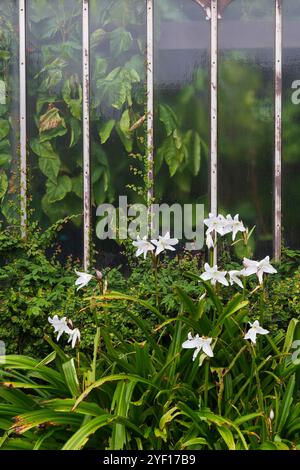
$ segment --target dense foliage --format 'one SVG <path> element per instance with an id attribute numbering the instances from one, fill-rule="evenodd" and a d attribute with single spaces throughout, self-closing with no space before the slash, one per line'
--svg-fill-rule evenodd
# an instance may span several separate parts
<path id="1" fill-rule="evenodd" d="M 8 354 L 0 369 L 0 411 L 1 447 L 5 449 L 193 449 L 294 449 L 300 446 L 299 361 L 292 360 L 294 341 L 300 339 L 299 316 L 291 289 L 297 290 L 299 275 L 296 271 L 290 251 L 280 270 L 287 278 L 276 275 L 259 287 L 253 278 L 240 294 L 234 286 L 216 288 L 201 279 L 203 258 L 176 254 L 173 260 L 163 257 L 158 266 L 158 284 L 148 259 L 139 263 L 128 253 L 128 270 L 126 276 L 117 270 L 99 274 L 82 290 L 75 292 L 75 275 L 71 259 L 64 268 L 57 260 L 59 250 L 46 258 L 45 252 L 61 223 L 44 232 L 34 226 L 26 241 L 3 231 L 1 235 L 1 339 L 5 340 Z M 57 345 L 46 317 L 70 318 L 73 325 L 81 330 L 81 341 L 74 352 L 63 337 Z M 193 363 L 191 351 L 181 349 L 189 331 L 213 338 L 214 357 L 210 358 L 202 352 Z M 271 333 L 257 339 L 256 346 L 243 338 L 249 322 L 257 318 Z M 278 295 L 283 286 L 289 286 L 291 297 Z M 273 304 L 276 314 L 269 316 Z"/>

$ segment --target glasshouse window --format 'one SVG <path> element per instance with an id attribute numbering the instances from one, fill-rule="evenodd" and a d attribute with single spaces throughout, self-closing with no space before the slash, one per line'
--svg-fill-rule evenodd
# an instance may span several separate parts
<path id="1" fill-rule="evenodd" d="M 98 450 L 84 456 L 86 465 L 96 455 L 97 464 L 135 466 L 139 463 L 186 465 L 204 464 L 207 450 L 300 450 L 300 305 L 299 296 L 300 274 L 300 136 L 300 0 L 0 0 L 0 450 Z M 66 458 L 72 465 L 73 453 Z M 46 453 L 49 462 L 55 454 Z"/>
<path id="2" fill-rule="evenodd" d="M 19 153 L 19 122 L 18 106 L 19 86 L 18 63 L 18 40 L 17 23 L 18 25 L 17 1 L 11 1 L 7 0 L 0 3 L 0 107 L 0 215 L 0 219 L 3 224 L 8 225 L 18 221 L 18 213 L 20 189 L 18 169 Z"/>

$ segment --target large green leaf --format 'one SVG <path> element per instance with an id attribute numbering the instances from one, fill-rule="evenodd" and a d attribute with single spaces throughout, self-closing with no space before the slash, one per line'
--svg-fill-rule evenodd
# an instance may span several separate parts
<path id="1" fill-rule="evenodd" d="M 171 136 L 167 137 L 159 148 L 157 152 L 159 159 L 163 158 L 167 164 L 169 168 L 170 176 L 174 176 L 177 171 L 183 163 L 186 156 L 185 151 L 182 145 L 180 147 L 173 134 Z"/>
<path id="2" fill-rule="evenodd" d="M 57 177 L 59 173 L 61 163 L 58 155 L 53 149 L 52 145 L 49 141 L 45 142 L 41 142 L 37 139 L 31 140 L 31 147 L 33 152 L 39 156 L 39 166 L 42 173 L 46 176 L 55 184 Z"/>
<path id="3" fill-rule="evenodd" d="M 57 137 L 65 135 L 67 132 L 65 121 L 60 115 L 59 109 L 55 107 L 50 107 L 45 114 L 40 117 L 39 125 L 40 139 L 39 138 L 40 143 L 49 140 L 53 139 Z"/>
<path id="4" fill-rule="evenodd" d="M 178 121 L 176 115 L 170 106 L 166 104 L 160 104 L 159 107 L 159 117 L 160 121 L 164 124 L 167 136 L 171 136 L 171 135 L 178 126 Z"/>
<path id="5" fill-rule="evenodd" d="M 66 381 L 66 383 L 73 397 L 75 397 L 79 395 L 80 391 L 79 382 L 75 366 L 74 358 L 72 358 L 72 359 L 62 365 L 62 367 Z"/>
<path id="6" fill-rule="evenodd" d="M 9 121 L 5 119 L 0 118 L 0 140 L 4 139 L 9 133 L 10 128 Z"/>
<path id="7" fill-rule="evenodd" d="M 123 52 L 128 51 L 130 48 L 132 44 L 133 40 L 131 33 L 123 28 L 118 28 L 116 29 L 110 33 L 110 50 L 112 57 L 116 57 Z"/>
<path id="8" fill-rule="evenodd" d="M 105 39 L 107 34 L 106 31 L 100 28 L 98 28 L 91 33 L 90 40 L 90 47 L 93 48 L 94 48 L 100 45 Z"/>
<path id="9" fill-rule="evenodd" d="M 53 181 L 49 179 L 46 184 L 47 193 L 48 201 L 51 203 L 53 203 L 61 200 L 64 199 L 67 194 L 67 193 L 71 192 L 72 188 L 72 181 L 70 177 L 66 175 L 65 175 L 58 177 L 56 182 L 53 182 Z"/>
<path id="10" fill-rule="evenodd" d="M 73 117 L 80 120 L 82 115 L 82 87 L 77 77 L 73 76 L 66 80 L 65 81 L 62 90 L 62 95 L 64 100 L 68 106 Z"/>
<path id="11" fill-rule="evenodd" d="M 114 119 L 110 119 L 110 120 L 104 122 L 101 126 L 99 132 L 99 134 L 101 141 L 102 144 L 105 144 L 109 138 L 113 129 L 115 125 L 115 121 Z"/>

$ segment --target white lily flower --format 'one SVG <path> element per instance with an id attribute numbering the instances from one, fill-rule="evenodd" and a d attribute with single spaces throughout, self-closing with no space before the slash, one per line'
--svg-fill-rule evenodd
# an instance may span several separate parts
<path id="1" fill-rule="evenodd" d="M 226 280 L 227 271 L 220 271 L 218 270 L 218 266 L 216 265 L 212 267 L 207 263 L 204 264 L 205 272 L 199 277 L 203 280 L 206 281 L 210 280 L 212 285 L 216 285 L 217 281 L 218 282 L 226 286 L 230 285 L 229 284 L 227 278 Z"/>
<path id="2" fill-rule="evenodd" d="M 240 287 L 243 288 L 243 284 L 240 278 L 242 275 L 243 277 L 243 271 L 233 270 L 232 270 L 228 272 L 229 276 L 230 280 L 229 278 L 230 285 L 236 284 Z"/>
<path id="3" fill-rule="evenodd" d="M 261 327 L 258 320 L 255 320 L 253 324 L 249 323 L 251 327 L 245 335 L 244 338 L 246 340 L 251 340 L 253 344 L 256 344 L 256 338 L 257 334 L 264 335 L 268 334 L 270 332 L 269 331 Z"/>
<path id="4" fill-rule="evenodd" d="M 80 342 L 80 332 L 78 328 L 75 328 L 69 332 L 69 338 L 68 342 L 69 344 L 72 340 L 72 345 L 71 343 L 72 348 L 74 348 L 76 344 L 77 341 Z"/>
<path id="5" fill-rule="evenodd" d="M 194 361 L 200 352 L 202 350 L 207 356 L 212 357 L 214 356 L 211 346 L 212 338 L 210 338 L 200 337 L 198 333 L 194 338 L 191 333 L 188 333 L 188 340 L 186 341 L 182 344 L 182 348 L 187 349 L 195 349 L 193 356 L 193 361 Z"/>
<path id="6" fill-rule="evenodd" d="M 77 287 L 77 291 L 81 288 L 85 287 L 90 281 L 93 277 L 93 275 L 84 272 L 80 272 L 76 270 L 75 271 L 75 272 L 78 277 L 78 278 L 75 283 L 75 286 L 79 286 Z"/>
<path id="7" fill-rule="evenodd" d="M 224 231 L 225 219 L 223 216 L 219 215 L 217 216 L 210 213 L 208 218 L 204 220 L 204 224 L 208 227 L 206 232 L 206 236 L 213 232 L 219 233 L 222 237 L 224 235 Z"/>
<path id="8" fill-rule="evenodd" d="M 206 244 L 208 248 L 209 249 L 213 249 L 215 245 L 213 238 L 211 234 L 212 233 L 208 233 L 206 237 Z"/>
<path id="9" fill-rule="evenodd" d="M 68 326 L 66 317 L 60 318 L 59 319 L 58 315 L 55 315 L 53 318 L 49 317 L 48 318 L 49 323 L 54 327 L 54 332 L 59 334 L 57 336 L 57 340 L 58 342 L 61 336 L 64 332 L 68 334 L 72 331 Z"/>
<path id="10" fill-rule="evenodd" d="M 157 247 L 155 255 L 157 256 L 162 252 L 165 250 L 175 251 L 174 245 L 178 244 L 178 239 L 174 238 L 170 238 L 170 233 L 168 232 L 162 237 L 161 235 L 158 240 L 151 240 L 151 243 L 155 245 Z"/>
<path id="11" fill-rule="evenodd" d="M 148 251 L 153 251 L 155 248 L 151 242 L 147 240 L 147 238 L 145 235 L 141 240 L 139 236 L 137 236 L 137 240 L 135 241 L 133 241 L 133 245 L 137 248 L 136 255 L 138 257 L 142 254 L 144 255 L 144 259 L 146 259 L 146 258 Z"/>
<path id="12" fill-rule="evenodd" d="M 277 271 L 270 263 L 270 257 L 268 256 L 263 259 L 264 260 L 259 261 L 255 261 L 244 258 L 243 265 L 244 263 L 244 268 L 242 271 L 244 276 L 249 276 L 255 274 L 256 274 L 259 280 L 260 285 L 263 281 L 263 277 L 264 273 L 273 274 L 277 273 Z"/>
<path id="13" fill-rule="evenodd" d="M 239 220 L 239 214 L 235 215 L 233 219 L 229 213 L 226 217 L 226 221 L 225 232 L 228 233 L 232 233 L 232 241 L 234 241 L 238 232 L 243 232 L 247 230 L 244 226 L 243 222 Z"/>

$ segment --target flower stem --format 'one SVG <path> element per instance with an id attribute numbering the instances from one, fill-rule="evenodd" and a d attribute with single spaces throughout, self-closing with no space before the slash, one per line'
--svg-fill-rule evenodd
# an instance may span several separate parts
<path id="1" fill-rule="evenodd" d="M 160 306 L 159 305 L 159 298 L 158 281 L 158 257 L 157 257 L 153 254 L 152 253 L 153 268 L 155 283 L 155 289 L 156 303 L 156 307 Z"/>

